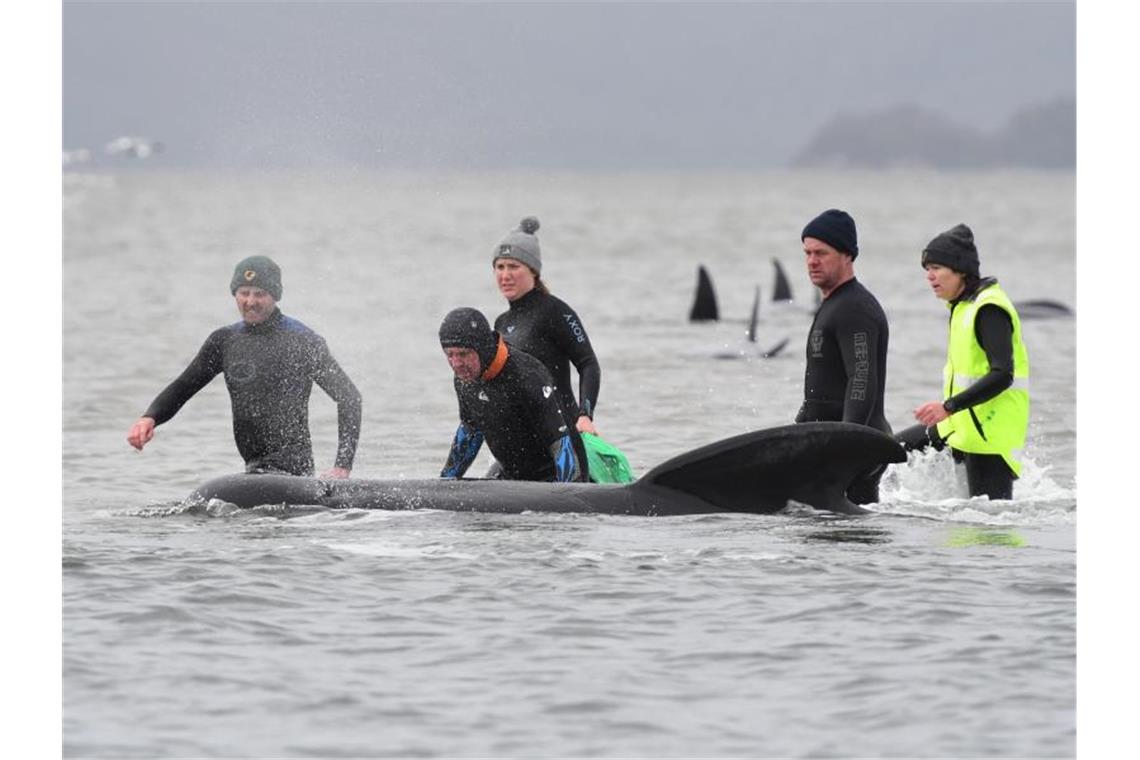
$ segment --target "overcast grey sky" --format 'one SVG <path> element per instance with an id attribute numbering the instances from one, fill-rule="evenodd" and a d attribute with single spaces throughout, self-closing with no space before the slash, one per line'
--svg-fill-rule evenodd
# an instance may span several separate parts
<path id="1" fill-rule="evenodd" d="M 97 150 L 118 135 L 143 135 L 165 143 L 164 163 L 213 166 L 334 165 L 428 168 L 757 168 L 783 166 L 823 122 L 840 112 L 863 112 L 908 101 L 928 106 L 969 125 L 992 130 L 1025 105 L 1076 94 L 1075 4 L 1068 2 L 625 4 L 440 4 L 260 2 L 256 3 L 72 2 L 63 4 L 63 148 Z"/>

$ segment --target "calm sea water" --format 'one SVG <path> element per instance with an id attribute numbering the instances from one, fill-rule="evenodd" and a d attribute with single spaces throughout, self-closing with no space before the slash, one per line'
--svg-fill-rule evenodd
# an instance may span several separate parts
<path id="1" fill-rule="evenodd" d="M 886 413 L 897 429 L 910 424 L 912 408 L 939 395 L 947 313 L 922 280 L 918 251 L 934 234 L 964 220 L 975 229 L 985 274 L 996 275 L 1015 299 L 1047 298 L 1075 304 L 1075 179 L 1071 173 L 801 173 L 662 175 L 154 174 L 64 176 L 63 749 L 66 757 L 807 756 L 1068 757 L 1075 752 L 1075 319 L 1026 321 L 1033 403 L 1026 472 L 1009 504 L 966 499 L 964 480 L 944 455 L 918 455 L 887 473 L 876 515 L 846 519 L 796 507 L 776 516 L 625 517 L 205 508 L 183 506 L 182 498 L 209 477 L 240 470 L 221 379 L 196 396 L 140 455 L 124 442 L 130 425 L 215 328 L 239 319 L 227 289 L 233 263 L 252 252 L 272 255 L 284 268 L 283 310 L 319 331 L 364 395 L 364 426 L 354 474 L 360 477 L 431 477 L 439 472 L 457 420 L 449 371 L 436 342 L 437 323 L 453 306 L 475 305 L 492 318 L 504 308 L 489 271 L 493 244 L 526 213 L 540 216 L 545 279 L 583 318 L 604 369 L 597 424 L 642 473 L 665 458 L 729 435 L 790 422 L 799 404 L 811 294 L 798 247 L 801 226 L 824 207 L 845 207 L 860 225 L 859 277 L 881 300 L 891 321 Z M 715 360 L 740 346 L 755 287 L 771 293 L 774 257 L 787 267 L 800 304 L 761 306 L 760 344 L 791 343 L 776 359 Z M 726 322 L 699 326 L 686 322 L 698 263 L 710 268 Z M 311 407 L 318 467 L 332 465 L 336 407 L 317 389 Z"/>

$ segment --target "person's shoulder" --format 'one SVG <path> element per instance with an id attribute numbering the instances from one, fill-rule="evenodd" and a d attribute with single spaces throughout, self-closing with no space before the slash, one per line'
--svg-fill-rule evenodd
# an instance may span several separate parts
<path id="1" fill-rule="evenodd" d="M 543 382 L 549 375 L 549 371 L 541 360 L 526 351 L 511 346 L 509 359 L 505 368 L 516 376 L 535 379 Z"/>
<path id="2" fill-rule="evenodd" d="M 209 334 L 205 342 L 207 345 L 214 344 L 221 344 L 233 336 L 240 333 L 244 328 L 245 324 L 242 320 L 237 322 L 222 326 L 216 329 Z"/>
<path id="3" fill-rule="evenodd" d="M 316 337 L 320 337 L 314 330 L 296 318 L 282 314 L 279 325 L 281 329 L 287 332 L 310 335 Z"/>
<path id="4" fill-rule="evenodd" d="M 576 316 L 575 310 L 564 300 L 552 294 L 545 294 L 544 298 L 548 308 L 561 314 L 571 314 Z"/>
<path id="5" fill-rule="evenodd" d="M 883 311 L 880 302 L 874 293 L 861 281 L 857 279 L 852 279 L 850 288 L 847 288 L 853 300 L 857 300 L 875 310 L 881 312 Z"/>

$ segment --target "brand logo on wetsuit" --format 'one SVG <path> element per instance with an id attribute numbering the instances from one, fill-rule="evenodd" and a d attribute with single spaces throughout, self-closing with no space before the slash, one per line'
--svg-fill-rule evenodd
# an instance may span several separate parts
<path id="1" fill-rule="evenodd" d="M 582 343 L 585 339 L 585 333 L 572 314 L 563 314 L 564 318 L 570 326 L 571 330 L 576 337 L 577 342 Z"/>
<path id="2" fill-rule="evenodd" d="M 822 331 L 817 329 L 818 330 L 813 330 L 810 336 L 810 345 L 813 358 L 822 358 L 822 349 L 824 340 Z"/>
<path id="3" fill-rule="evenodd" d="M 544 386 L 542 390 L 544 398 L 549 398 L 553 390 L 551 386 Z"/>
<path id="4" fill-rule="evenodd" d="M 515 325 L 509 325 L 505 331 L 509 334 L 513 333 L 514 329 L 515 329 Z"/>
<path id="5" fill-rule="evenodd" d="M 855 373 L 850 398 L 854 400 L 865 400 L 869 370 L 867 332 L 854 333 Z"/>
<path id="6" fill-rule="evenodd" d="M 489 398 L 484 391 L 481 390 L 477 395 L 477 398 L 485 402 L 489 402 Z"/>
<path id="7" fill-rule="evenodd" d="M 253 362 L 245 361 L 240 361 L 234 363 L 225 369 L 226 379 L 230 382 L 241 384 L 247 383 L 254 379 L 257 375 L 256 366 Z"/>

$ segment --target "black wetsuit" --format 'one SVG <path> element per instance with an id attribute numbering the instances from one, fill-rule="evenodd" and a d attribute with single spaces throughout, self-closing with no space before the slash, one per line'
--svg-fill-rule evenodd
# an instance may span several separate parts
<path id="1" fill-rule="evenodd" d="M 484 439 L 501 468 L 503 477 L 516 480 L 553 481 L 575 481 L 583 479 L 585 472 L 577 451 L 581 450 L 581 439 L 573 424 L 565 418 L 550 375 L 539 359 L 512 347 L 506 362 L 492 379 L 464 382 L 456 378 L 454 383 L 459 405 L 460 421 L 442 477 L 461 477 L 474 460 Z"/>
<path id="2" fill-rule="evenodd" d="M 338 405 L 339 438 L 335 466 L 348 469 L 352 467 L 360 429 L 362 403 L 357 388 L 331 355 L 323 338 L 301 323 L 277 311 L 257 326 L 241 322 L 213 331 L 184 372 L 157 396 L 144 415 L 161 424 L 173 417 L 182 406 L 218 374 L 223 372 L 231 401 L 235 442 L 249 472 L 282 472 L 298 475 L 313 475 L 314 466 L 308 420 L 308 404 L 313 382 L 326 391 Z"/>
<path id="3" fill-rule="evenodd" d="M 1012 385 L 1014 379 L 1013 342 L 1013 326 L 1009 315 L 1000 307 L 989 303 L 979 309 L 974 321 L 974 334 L 987 358 L 990 371 L 961 392 L 944 401 L 943 406 L 949 412 L 954 413 L 992 399 Z M 991 499 L 1011 499 L 1015 476 L 1001 455 L 963 452 L 952 450 L 955 461 L 965 462 L 970 496 L 986 495 Z M 927 429 L 920 424 L 902 431 L 897 437 L 907 450 L 920 450 L 932 444 L 938 449 L 942 448 L 943 442 L 934 428 Z M 993 277 L 976 282 L 950 304 L 956 307 L 960 302 L 972 299 L 980 289 L 993 283 Z"/>
<path id="4" fill-rule="evenodd" d="M 876 298 L 853 277 L 835 289 L 822 302 L 815 315 L 807 340 L 804 399 L 795 419 L 796 423 L 816 421 L 840 421 L 860 424 L 890 433 L 891 429 L 884 413 L 884 397 L 889 330 L 885 313 Z M 858 505 L 878 501 L 878 483 L 882 473 L 881 467 L 851 485 L 847 496 Z"/>
<path id="5" fill-rule="evenodd" d="M 582 413 L 593 419 L 600 387 L 600 366 L 581 321 L 573 309 L 560 299 L 535 288 L 509 304 L 509 310 L 496 317 L 494 328 L 513 347 L 519 348 L 538 359 L 548 368 L 555 382 L 567 418 L 573 425 Z M 569 364 L 574 364 L 579 376 L 579 404 L 575 399 L 571 384 Z"/>

